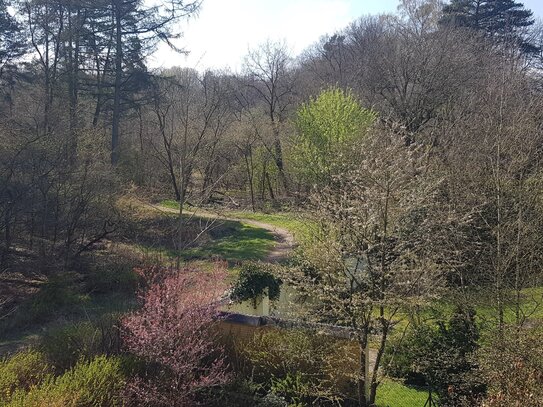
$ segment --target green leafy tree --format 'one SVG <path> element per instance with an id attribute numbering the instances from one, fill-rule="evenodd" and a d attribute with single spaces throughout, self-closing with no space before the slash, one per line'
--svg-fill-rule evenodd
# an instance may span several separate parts
<path id="1" fill-rule="evenodd" d="M 240 302 L 250 300 L 255 301 L 258 296 L 262 295 L 266 292 L 271 300 L 276 300 L 279 298 L 281 282 L 273 276 L 270 272 L 266 270 L 265 265 L 257 263 L 251 262 L 243 265 L 239 275 L 239 277 L 233 288 L 231 296 L 233 299 Z"/>
<path id="2" fill-rule="evenodd" d="M 478 348 L 479 332 L 475 317 L 475 310 L 469 307 L 458 306 L 454 311 L 447 322 L 440 320 L 435 323 L 419 323 L 414 325 L 405 337 L 400 338 L 400 342 L 392 345 L 387 357 L 390 361 L 387 367 L 387 372 L 395 376 L 404 378 L 408 384 L 427 385 L 432 393 L 436 393 L 440 406 L 473 406 L 484 394 L 486 386 L 481 377 L 477 374 L 478 366 L 476 355 Z"/>
<path id="3" fill-rule="evenodd" d="M 316 184 L 326 184 L 330 179 L 348 160 L 349 152 L 357 142 L 362 139 L 376 119 L 376 114 L 370 110 L 363 108 L 352 93 L 336 88 L 332 88 L 322 92 L 319 96 L 308 103 L 302 105 L 298 111 L 296 123 L 298 130 L 293 155 L 300 176 L 304 181 Z"/>

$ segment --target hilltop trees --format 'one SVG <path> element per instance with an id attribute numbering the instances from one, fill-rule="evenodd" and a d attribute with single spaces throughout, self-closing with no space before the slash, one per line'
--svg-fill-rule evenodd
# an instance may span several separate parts
<path id="1" fill-rule="evenodd" d="M 256 49 L 250 51 L 246 58 L 245 65 L 246 72 L 245 85 L 254 91 L 254 95 L 258 107 L 264 111 L 269 121 L 273 137 L 264 144 L 275 162 L 284 191 L 288 194 L 290 188 L 284 162 L 283 143 L 281 136 L 282 127 L 284 126 L 288 116 L 289 110 L 294 101 L 294 92 L 295 72 L 292 59 L 289 55 L 285 44 L 273 43 L 268 41 Z"/>
<path id="2" fill-rule="evenodd" d="M 466 27 L 483 33 L 487 36 L 494 40 L 501 41 L 507 41 L 514 40 L 524 52 L 534 52 L 538 49 L 526 39 L 526 28 L 534 24 L 533 13 L 522 4 L 513 0 L 454 0 L 449 4 L 444 7 L 441 23 L 445 25 L 453 25 L 457 27 Z"/>

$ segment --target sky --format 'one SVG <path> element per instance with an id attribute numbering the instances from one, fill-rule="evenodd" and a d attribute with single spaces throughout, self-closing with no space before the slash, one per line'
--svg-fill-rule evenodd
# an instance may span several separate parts
<path id="1" fill-rule="evenodd" d="M 177 43 L 190 53 L 185 56 L 176 53 L 162 45 L 150 62 L 152 66 L 165 68 L 173 66 L 191 67 L 199 70 L 228 68 L 234 71 L 240 70 L 244 57 L 249 50 L 268 40 L 285 42 L 293 55 L 297 55 L 324 35 L 332 33 L 347 26 L 351 22 L 363 15 L 396 12 L 399 0 L 204 0 L 199 14 L 188 21 L 184 21 L 180 27 L 184 35 Z M 543 18 L 543 0 L 523 0 L 523 4 L 534 12 L 536 18 Z"/>

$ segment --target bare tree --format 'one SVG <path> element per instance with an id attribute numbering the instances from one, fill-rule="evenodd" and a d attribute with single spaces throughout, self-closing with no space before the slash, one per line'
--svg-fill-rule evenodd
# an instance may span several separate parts
<path id="1" fill-rule="evenodd" d="M 245 60 L 246 80 L 247 86 L 254 90 L 268 117 L 273 131 L 273 139 L 270 144 L 264 143 L 272 155 L 278 170 L 285 193 L 289 194 L 289 183 L 284 164 L 283 150 L 281 136 L 281 128 L 287 118 L 288 108 L 292 106 L 295 82 L 294 68 L 285 44 L 275 43 L 268 41 L 255 50 L 250 51 Z"/>

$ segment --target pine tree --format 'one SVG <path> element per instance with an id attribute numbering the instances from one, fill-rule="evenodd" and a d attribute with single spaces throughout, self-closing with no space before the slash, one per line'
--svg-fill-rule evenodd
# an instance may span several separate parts
<path id="1" fill-rule="evenodd" d="M 484 32 L 486 36 L 502 42 L 508 42 L 513 41 L 517 43 L 521 50 L 528 53 L 537 51 L 536 47 L 525 39 L 522 30 L 534 24 L 533 13 L 522 4 L 513 0 L 452 0 L 450 4 L 444 7 L 443 12 L 443 16 L 440 22 L 444 25 L 459 27 L 465 27 Z"/>
<path id="2" fill-rule="evenodd" d="M 26 50 L 26 47 L 24 38 L 20 32 L 20 28 L 14 17 L 8 12 L 8 1 L 4 0 L 0 0 L 0 78 L 5 70 L 9 67 L 13 60 L 23 55 Z"/>

